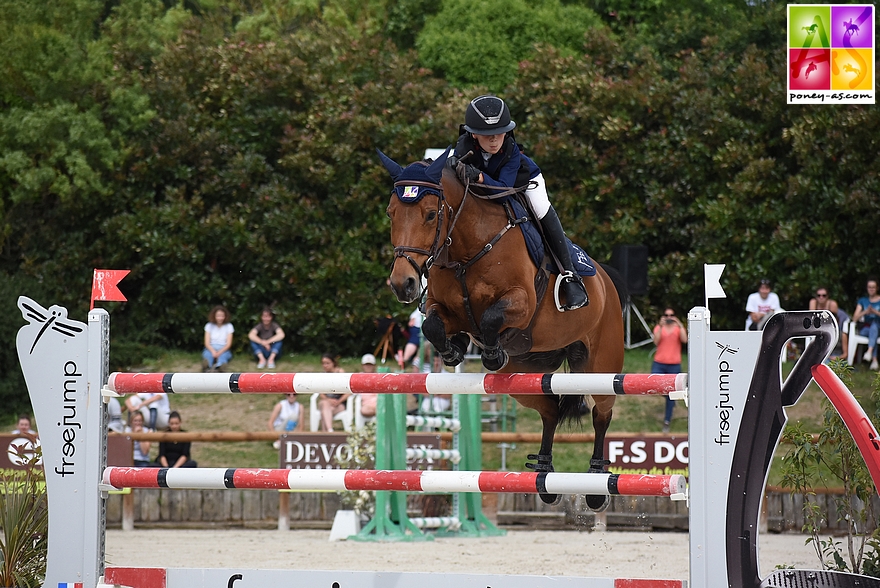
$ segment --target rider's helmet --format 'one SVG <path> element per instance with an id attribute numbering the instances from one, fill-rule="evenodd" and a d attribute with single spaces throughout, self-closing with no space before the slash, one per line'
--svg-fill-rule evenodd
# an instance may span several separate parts
<path id="1" fill-rule="evenodd" d="M 473 134 L 482 135 L 495 135 L 509 132 L 516 127 L 516 123 L 512 121 L 508 107 L 503 100 L 495 96 L 483 95 L 472 100 L 468 106 L 465 115 L 464 130 Z"/>

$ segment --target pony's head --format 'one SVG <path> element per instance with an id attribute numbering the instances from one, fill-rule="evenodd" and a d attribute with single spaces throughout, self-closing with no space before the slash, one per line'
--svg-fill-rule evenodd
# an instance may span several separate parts
<path id="1" fill-rule="evenodd" d="M 419 298 L 423 288 L 423 281 L 445 239 L 442 233 L 444 217 L 448 215 L 445 210 L 440 178 L 449 153 L 449 149 L 434 162 L 415 162 L 404 168 L 379 151 L 379 156 L 394 181 L 394 187 L 386 213 L 391 221 L 391 240 L 394 247 L 394 258 L 389 284 L 400 302 L 409 303 Z"/>

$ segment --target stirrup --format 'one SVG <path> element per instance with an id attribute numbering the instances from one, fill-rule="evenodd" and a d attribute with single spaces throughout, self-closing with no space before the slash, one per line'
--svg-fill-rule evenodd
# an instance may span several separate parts
<path id="1" fill-rule="evenodd" d="M 557 278 L 554 288 L 554 300 L 556 307 L 559 312 L 564 312 L 578 309 L 589 304 L 589 297 L 584 286 L 582 281 L 579 276 L 570 271 L 560 272 Z M 580 283 L 583 289 L 585 301 L 581 304 L 577 305 L 562 305 L 560 299 L 560 289 L 565 282 Z"/>

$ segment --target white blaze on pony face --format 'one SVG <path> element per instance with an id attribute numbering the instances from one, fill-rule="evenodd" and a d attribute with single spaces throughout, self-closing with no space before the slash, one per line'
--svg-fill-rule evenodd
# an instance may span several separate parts
<path id="1" fill-rule="evenodd" d="M 436 198 L 424 198 L 413 203 L 403 203 L 396 194 L 392 196 L 386 213 L 391 221 L 391 242 L 393 247 L 408 248 L 422 250 L 426 253 L 408 250 L 396 254 L 388 284 L 401 303 L 412 303 L 420 295 L 422 277 L 420 272 L 429 256 L 427 252 L 431 250 L 437 236 L 438 211 Z"/>

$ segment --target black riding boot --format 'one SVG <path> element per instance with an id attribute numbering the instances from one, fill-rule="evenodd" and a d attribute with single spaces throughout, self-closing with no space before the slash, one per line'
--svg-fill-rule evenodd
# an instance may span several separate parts
<path id="1" fill-rule="evenodd" d="M 565 302 L 561 306 L 562 311 L 574 310 L 589 304 L 589 298 L 581 278 L 575 271 L 564 232 L 555 209 L 551 206 L 548 212 L 540 221 L 544 232 L 545 242 L 558 260 L 560 265 L 560 274 L 558 278 L 561 282 L 561 287 Z"/>

